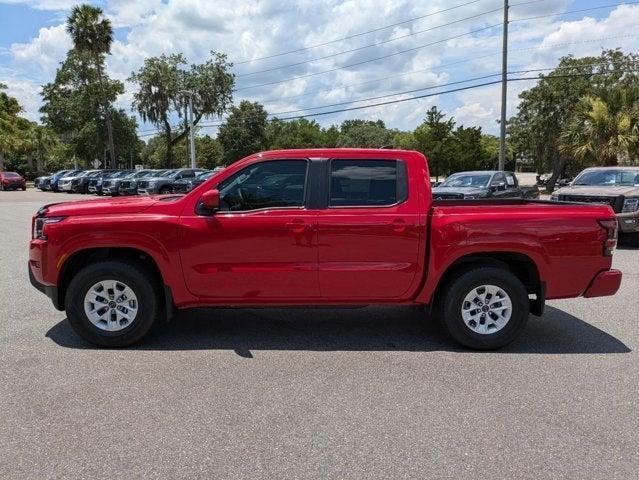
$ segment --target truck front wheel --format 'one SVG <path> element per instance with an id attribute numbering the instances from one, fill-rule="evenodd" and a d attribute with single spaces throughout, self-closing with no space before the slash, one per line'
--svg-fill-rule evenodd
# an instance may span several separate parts
<path id="1" fill-rule="evenodd" d="M 449 334 L 461 344 L 472 349 L 485 350 L 497 349 L 510 343 L 523 331 L 529 315 L 529 301 L 527 292 L 521 281 L 507 270 L 493 267 L 477 267 L 460 275 L 448 285 L 441 307 L 441 318 Z"/>
<path id="2" fill-rule="evenodd" d="M 93 344 L 110 347 L 121 347 L 130 345 L 141 339 L 151 328 L 159 312 L 161 303 L 156 283 L 148 280 L 154 276 L 138 263 L 121 260 L 108 260 L 92 264 L 79 271 L 72 279 L 67 289 L 65 299 L 65 307 L 69 323 L 78 335 Z"/>

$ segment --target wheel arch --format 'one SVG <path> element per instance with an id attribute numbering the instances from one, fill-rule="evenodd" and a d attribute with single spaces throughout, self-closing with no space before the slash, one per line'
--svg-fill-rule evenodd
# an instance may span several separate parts
<path id="1" fill-rule="evenodd" d="M 66 292 L 71 281 L 77 272 L 81 270 L 83 266 L 87 265 L 96 261 L 105 260 L 123 260 L 132 261 L 142 265 L 152 274 L 154 279 L 163 287 L 161 294 L 166 306 L 167 317 L 171 315 L 173 311 L 173 299 L 170 287 L 165 284 L 159 265 L 152 255 L 141 249 L 133 247 L 95 247 L 78 250 L 69 255 L 61 266 L 60 271 L 57 290 L 57 297 L 58 305 L 63 306 Z"/>
<path id="2" fill-rule="evenodd" d="M 435 305 L 442 296 L 442 292 L 452 280 L 457 277 L 463 272 L 482 266 L 500 268 L 510 272 L 520 280 L 528 293 L 536 297 L 530 300 L 530 312 L 539 316 L 543 313 L 545 301 L 545 283 L 541 280 L 541 276 L 537 265 L 533 259 L 527 255 L 518 252 L 496 251 L 494 252 L 474 253 L 462 256 L 451 263 L 446 269 L 440 278 L 431 298 L 431 306 Z"/>

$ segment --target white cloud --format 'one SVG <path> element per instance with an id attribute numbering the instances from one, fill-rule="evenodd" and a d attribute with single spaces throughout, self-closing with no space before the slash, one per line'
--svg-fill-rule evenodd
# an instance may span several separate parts
<path id="1" fill-rule="evenodd" d="M 37 36 L 28 43 L 15 43 L 11 45 L 10 50 L 14 60 L 16 67 L 28 73 L 28 77 L 36 77 L 44 79 L 48 79 L 53 77 L 60 61 L 64 59 L 67 52 L 71 47 L 71 41 L 65 29 L 65 25 L 61 24 L 53 27 L 43 28 L 40 29 Z"/>
<path id="2" fill-rule="evenodd" d="M 77 0 L 1 0 L 0 3 L 15 5 L 23 5 L 38 10 L 52 10 L 56 11 L 63 10 L 67 10 L 79 3 Z"/>
<path id="3" fill-rule="evenodd" d="M 190 62 L 201 62 L 213 50 L 227 53 L 231 61 L 254 59 L 325 42 L 450 7 L 449 0 L 436 0 L 426 3 L 409 0 L 303 0 L 292 2 L 277 0 L 242 0 L 238 2 L 219 2 L 188 0 L 105 0 L 103 8 L 119 32 L 108 61 L 108 74 L 123 81 L 149 56 L 182 52 Z M 381 45 L 259 75 L 238 77 L 238 88 L 336 69 L 332 72 L 238 92 L 235 99 L 268 100 L 267 108 L 274 112 L 341 102 L 354 98 L 371 97 L 500 72 L 501 29 L 497 27 L 491 30 L 346 69 L 340 67 L 423 45 L 499 22 L 500 12 L 494 13 Z M 568 53 L 597 55 L 603 47 L 622 46 L 627 52 L 639 49 L 637 37 L 592 42 L 588 39 L 634 34 L 639 18 L 639 6 L 619 6 L 601 21 L 589 17 L 564 22 L 554 17 L 514 22 L 511 28 L 510 69 L 542 68 L 555 65 L 559 57 Z M 322 124 L 336 123 L 348 117 L 381 118 L 391 127 L 414 128 L 423 118 L 427 109 L 434 103 L 467 126 L 478 125 L 496 134 L 500 105 L 500 88 L 496 85 L 463 92 L 316 118 Z M 0 71 L 0 80 L 10 84 L 15 77 L 32 86 L 50 81 L 71 43 L 62 25 L 41 29 L 31 42 L 11 45 L 0 58 L 15 74 L 9 78 Z M 489 8 L 479 2 L 402 25 L 304 51 L 235 66 L 236 73 L 245 73 L 312 59 L 419 31 L 480 13 Z M 553 2 L 535 2 L 511 9 L 515 20 L 579 7 L 569 0 L 558 0 Z M 76 2 L 61 0 L 9 0 L 40 9 L 65 9 Z M 509 85 L 509 115 L 515 113 L 519 92 L 534 82 L 514 82 Z M 37 111 L 37 89 L 24 87 L 20 98 L 29 112 Z M 128 109 L 132 96 L 131 86 L 127 84 L 127 93 L 118 100 L 118 105 Z"/>

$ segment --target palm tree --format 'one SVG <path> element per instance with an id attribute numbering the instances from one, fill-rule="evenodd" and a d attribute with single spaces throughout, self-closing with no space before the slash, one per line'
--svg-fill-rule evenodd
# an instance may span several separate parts
<path id="1" fill-rule="evenodd" d="M 582 98 L 577 106 L 575 113 L 571 121 L 561 133 L 560 138 L 560 150 L 582 161 L 592 164 L 609 166 L 618 164 L 619 160 L 627 160 L 636 149 L 639 144 L 639 89 L 630 87 L 619 87 L 596 96 L 587 96 Z"/>
<path id="2" fill-rule="evenodd" d="M 101 95 L 101 101 L 105 114 L 108 137 L 108 147 L 111 159 L 111 168 L 117 168 L 113 136 L 113 130 L 111 114 L 111 107 L 105 93 L 103 65 L 104 55 L 109 54 L 113 39 L 113 29 L 110 21 L 103 16 L 103 12 L 100 8 L 84 4 L 73 8 L 67 20 L 67 30 L 73 41 L 75 49 L 80 53 L 85 53 L 92 59 L 96 69 Z"/>

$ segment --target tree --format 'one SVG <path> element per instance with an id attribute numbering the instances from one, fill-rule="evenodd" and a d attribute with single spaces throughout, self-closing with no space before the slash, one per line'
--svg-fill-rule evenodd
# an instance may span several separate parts
<path id="1" fill-rule="evenodd" d="M 106 95 L 107 103 L 112 104 L 118 95 L 124 92 L 124 86 L 121 82 L 104 77 L 100 85 L 97 80 L 97 70 L 90 58 L 71 49 L 57 71 L 54 81 L 42 87 L 43 104 L 40 109 L 43 123 L 71 147 L 65 150 L 76 156 L 84 165 L 88 165 L 97 158 L 102 159 L 109 146 L 109 131 L 106 124 L 108 119 L 101 113 L 101 96 Z M 121 125 L 123 112 L 110 110 L 111 132 L 116 150 L 122 155 L 128 155 L 131 134 L 137 137 L 135 122 L 131 123 L 127 132 L 123 133 L 121 128 L 113 127 L 117 122 Z"/>
<path id="2" fill-rule="evenodd" d="M 108 147 L 110 154 L 112 168 L 116 168 L 117 164 L 113 135 L 111 104 L 105 85 L 104 72 L 104 56 L 110 53 L 111 45 L 113 41 L 113 31 L 110 21 L 104 17 L 101 9 L 87 4 L 74 6 L 67 20 L 67 30 L 73 41 L 75 50 L 81 54 L 85 54 L 92 59 L 97 75 L 97 79 L 100 90 L 100 103 L 105 117 L 108 139 Z"/>
<path id="3" fill-rule="evenodd" d="M 347 120 L 342 123 L 340 127 L 340 134 L 337 146 L 342 147 L 377 148 L 391 145 L 395 132 L 386 128 L 383 120 L 372 121 L 356 119 L 357 120 Z"/>
<path id="4" fill-rule="evenodd" d="M 202 168 L 212 169 L 223 164 L 223 149 L 219 141 L 207 135 L 200 137 L 196 137 L 197 165 Z"/>
<path id="5" fill-rule="evenodd" d="M 532 88 L 521 93 L 517 115 L 509 120 L 508 130 L 509 140 L 515 154 L 532 158 L 539 171 L 552 170 L 552 175 L 548 183 L 548 189 L 552 191 L 556 180 L 568 169 L 576 170 L 581 164 L 574 164 L 575 158 L 569 149 L 561 148 L 561 137 L 563 129 L 572 122 L 579 104 L 582 109 L 581 99 L 587 96 L 597 96 L 618 86 L 624 88 L 637 84 L 639 80 L 639 54 L 625 54 L 618 50 L 606 50 L 598 57 L 589 57 L 575 58 L 571 56 L 562 57 L 557 68 L 547 75 L 541 76 L 541 80 Z"/>
<path id="6" fill-rule="evenodd" d="M 639 85 L 634 87 L 618 87 L 603 93 L 600 97 L 586 96 L 581 99 L 570 123 L 562 130 L 560 138 L 560 150 L 587 164 L 593 164 L 610 166 L 617 165 L 620 159 L 628 161 L 639 143 Z"/>
<path id="7" fill-rule="evenodd" d="M 43 173 L 45 168 L 45 155 L 56 148 L 60 143 L 58 137 L 49 129 L 43 126 L 35 125 L 34 132 L 36 151 L 36 173 Z"/>
<path id="8" fill-rule="evenodd" d="M 251 102 L 244 100 L 237 106 L 231 107 L 229 115 L 223 124 L 219 127 L 218 139 L 224 150 L 224 163 L 227 165 L 250 154 L 264 150 L 267 146 L 266 130 L 267 126 L 267 113 L 262 105 L 256 102 Z"/>
<path id="9" fill-rule="evenodd" d="M 19 114 L 22 110 L 17 100 L 1 90 L 7 89 L 6 85 L 0 83 L 0 170 L 4 170 L 5 161 L 5 157 L 7 153 L 17 148 L 19 139 L 17 124 L 19 118 Z"/>
<path id="10" fill-rule="evenodd" d="M 173 147 L 189 134 L 189 128 L 181 125 L 177 127 L 179 133 L 175 133 L 170 121 L 173 116 L 182 117 L 187 99 L 184 92 L 189 90 L 193 95 L 194 125 L 198 124 L 201 119 L 223 115 L 232 101 L 232 91 L 234 83 L 234 75 L 228 71 L 232 66 L 223 54 L 211 52 L 211 58 L 201 64 L 192 64 L 189 69 L 185 68 L 186 60 L 183 54 L 163 55 L 146 59 L 143 65 L 138 71 L 131 74 L 129 81 L 138 84 L 138 90 L 134 95 L 134 107 L 144 120 L 152 123 L 163 130 L 166 143 L 164 165 L 168 168 L 174 165 Z"/>
<path id="11" fill-rule="evenodd" d="M 422 152 L 429 160 L 430 174 L 437 176 L 450 174 L 450 160 L 454 153 L 454 142 L 452 138 L 452 132 L 455 125 L 454 119 L 443 120 L 446 116 L 434 106 L 427 111 L 426 117 L 421 125 L 416 128 L 413 134 L 415 139 L 415 145 L 418 151 Z"/>
<path id="12" fill-rule="evenodd" d="M 323 134 L 322 130 L 317 122 L 304 119 L 300 119 L 289 121 L 283 121 L 275 118 L 269 122 L 266 129 L 266 143 L 268 149 L 314 148 L 323 147 Z"/>
<path id="13" fill-rule="evenodd" d="M 482 133 L 480 127 L 467 127 L 461 126 L 452 132 L 452 140 L 453 144 L 451 157 L 448 163 L 448 169 L 447 174 L 465 170 L 478 170 L 491 168 L 482 144 Z"/>

